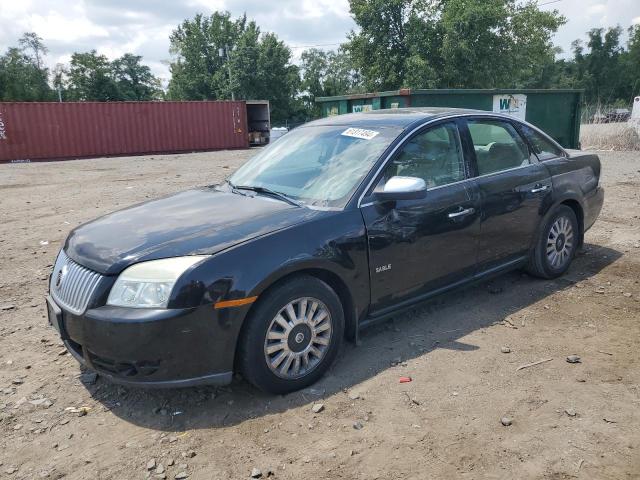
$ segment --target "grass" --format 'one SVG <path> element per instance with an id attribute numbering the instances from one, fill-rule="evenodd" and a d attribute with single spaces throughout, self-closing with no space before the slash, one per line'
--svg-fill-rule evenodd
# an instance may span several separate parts
<path id="1" fill-rule="evenodd" d="M 624 122 L 618 123 L 594 124 L 585 124 L 581 125 L 580 141 L 583 150 L 596 150 L 619 151 L 640 150 L 640 124 L 636 124 Z"/>

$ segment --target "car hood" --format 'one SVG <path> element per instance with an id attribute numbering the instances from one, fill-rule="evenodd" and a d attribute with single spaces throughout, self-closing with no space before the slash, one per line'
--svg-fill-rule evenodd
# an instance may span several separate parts
<path id="1" fill-rule="evenodd" d="M 247 196 L 206 187 L 187 191 L 127 208 L 107 215 L 78 227 L 71 232 L 64 246 L 67 255 L 80 264 L 99 273 L 110 275 L 119 273 L 129 265 L 142 261 L 178 256 L 200 254 L 213 254 L 240 243 L 314 218 L 323 212 L 293 205 L 264 195 Z"/>

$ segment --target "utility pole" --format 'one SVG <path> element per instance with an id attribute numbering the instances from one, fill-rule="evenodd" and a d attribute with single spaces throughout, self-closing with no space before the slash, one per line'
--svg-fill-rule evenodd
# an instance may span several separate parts
<path id="1" fill-rule="evenodd" d="M 232 71 L 230 63 L 230 59 L 229 52 L 232 49 L 228 45 L 222 48 L 219 48 L 219 56 L 222 58 L 226 58 L 228 70 L 229 82 L 229 87 L 231 91 L 231 99 L 235 101 L 235 97 L 233 88 L 232 75 Z"/>

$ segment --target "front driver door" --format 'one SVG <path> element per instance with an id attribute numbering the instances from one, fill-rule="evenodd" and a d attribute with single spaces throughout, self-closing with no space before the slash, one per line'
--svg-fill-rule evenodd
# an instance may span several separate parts
<path id="1" fill-rule="evenodd" d="M 456 122 L 444 122 L 418 132 L 411 137 L 399 148 L 374 184 L 380 190 L 391 176 L 409 176 L 423 178 L 427 185 L 426 198 L 418 200 L 404 200 L 382 203 L 377 201 L 370 195 L 364 198 L 361 207 L 368 235 L 371 288 L 371 316 L 381 315 L 400 304 L 411 302 L 473 274 L 476 266 L 476 243 L 479 232 L 479 199 L 470 180 L 459 131 Z"/>

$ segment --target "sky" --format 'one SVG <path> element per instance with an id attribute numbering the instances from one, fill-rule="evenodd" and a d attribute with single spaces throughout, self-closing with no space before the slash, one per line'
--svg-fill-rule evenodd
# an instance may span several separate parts
<path id="1" fill-rule="evenodd" d="M 166 85 L 170 75 L 167 65 L 171 58 L 169 51 L 169 35 L 182 20 L 193 17 L 197 13 L 209 14 L 216 10 L 229 10 L 235 17 L 245 13 L 257 22 L 263 31 L 273 31 L 292 48 L 296 60 L 305 47 L 317 45 L 326 49 L 336 48 L 356 26 L 350 16 L 347 0 L 176 0 L 168 1 L 142 0 L 0 0 L 0 52 L 4 52 L 9 46 L 15 46 L 23 32 L 32 31 L 42 37 L 49 51 L 46 61 L 51 68 L 58 63 L 68 63 L 72 52 L 95 50 L 112 60 L 128 52 L 144 56 L 143 60 Z M 625 28 L 640 23 L 640 0 L 540 0 L 541 9 L 558 9 L 569 21 L 561 28 L 553 41 L 568 55 L 572 40 L 585 37 L 585 31 L 595 27 L 607 27 L 619 24 Z"/>

